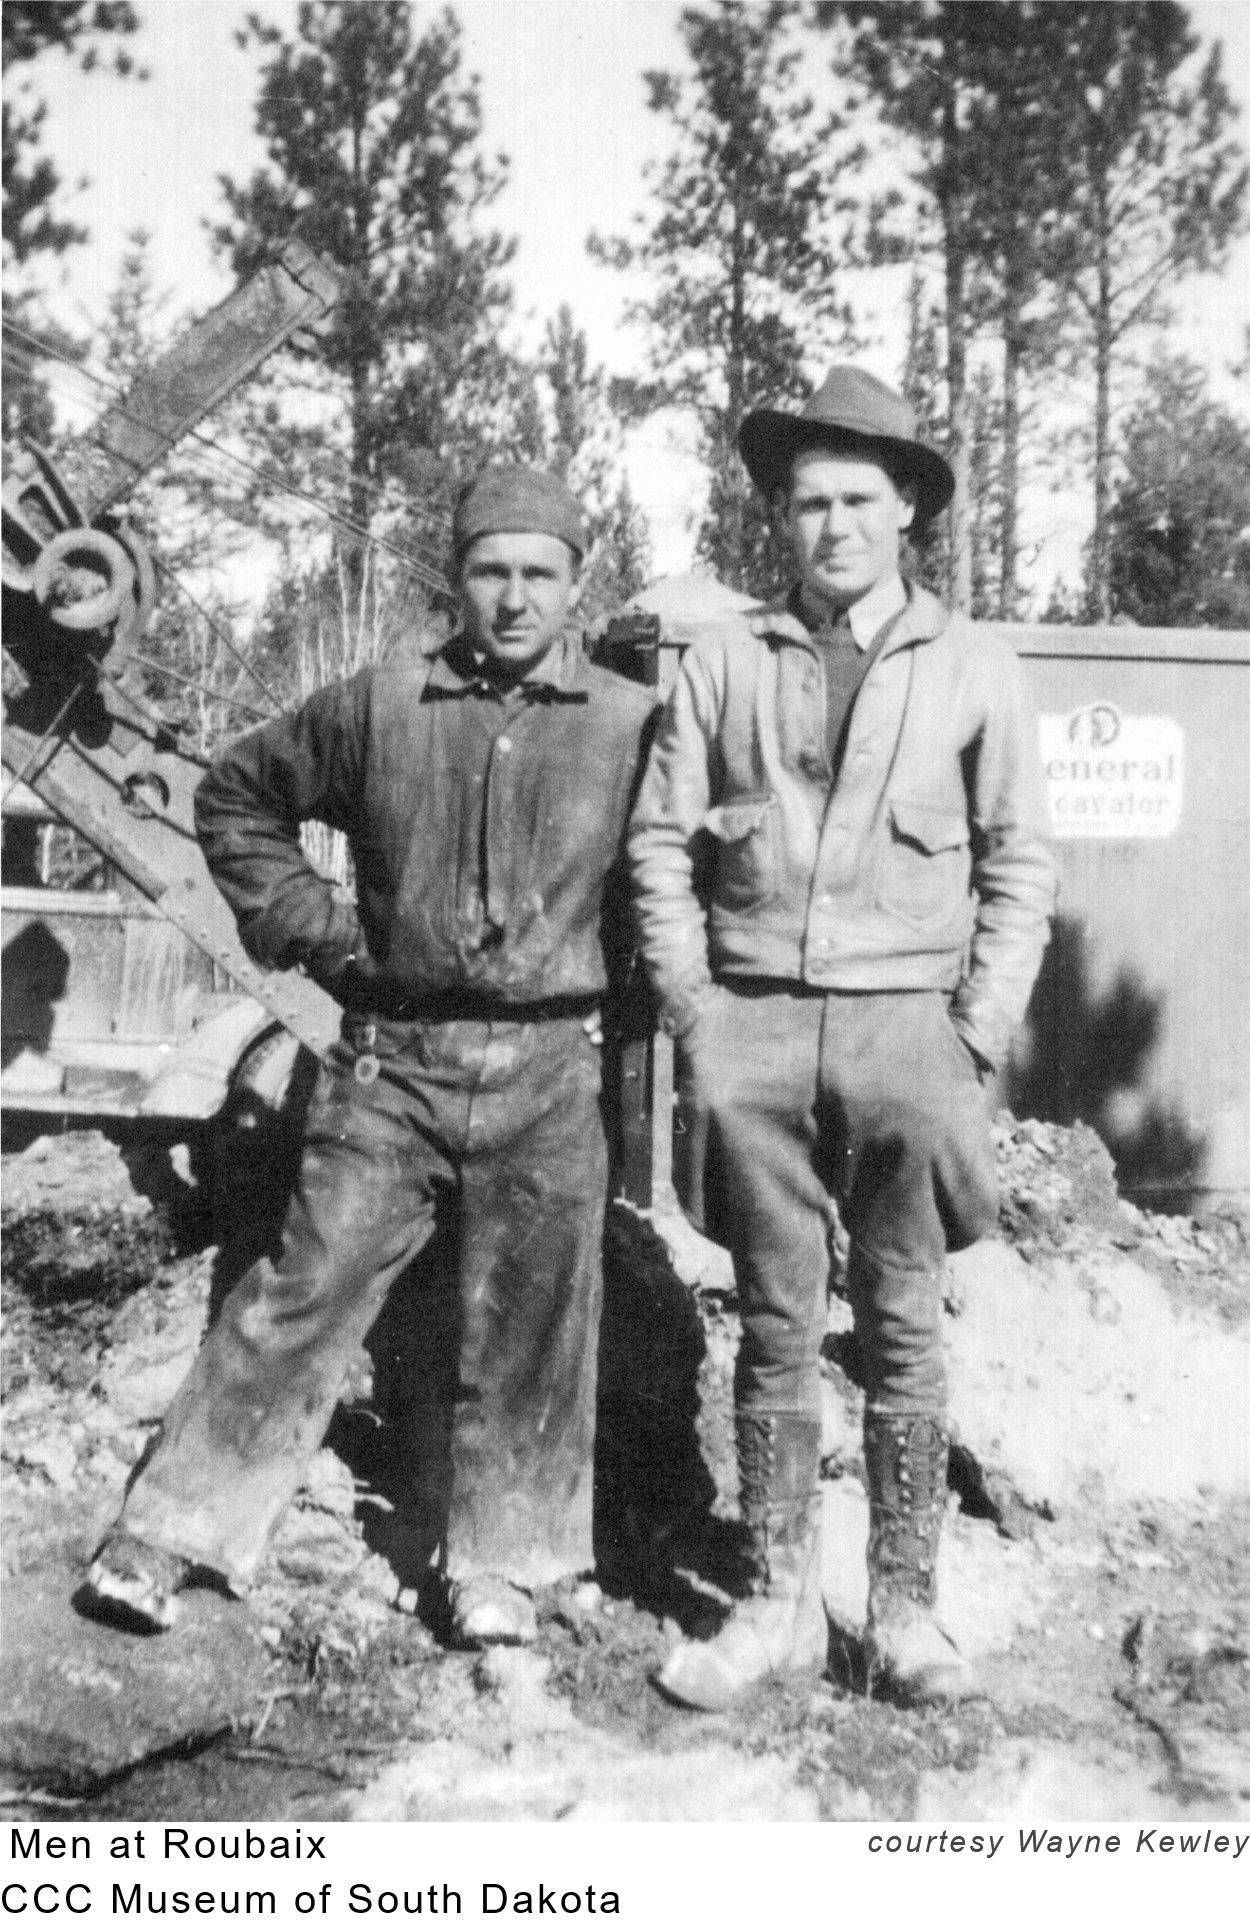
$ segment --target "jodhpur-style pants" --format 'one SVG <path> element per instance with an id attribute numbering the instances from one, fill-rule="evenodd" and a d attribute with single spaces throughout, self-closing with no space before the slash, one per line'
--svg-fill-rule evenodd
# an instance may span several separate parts
<path id="1" fill-rule="evenodd" d="M 595 1384 L 607 1154 L 600 1105 L 600 1057 L 577 1018 L 540 1021 L 388 1021 L 350 1016 L 312 1096 L 298 1184 L 286 1217 L 279 1257 L 255 1261 L 233 1290 L 165 1419 L 158 1444 L 127 1499 L 122 1526 L 243 1584 L 254 1575 L 272 1529 L 329 1424 L 347 1372 L 388 1293 L 444 1216 L 459 1222 L 459 1273 L 430 1312 L 445 1334 L 449 1296 L 457 1326 L 443 1408 L 423 1425 L 444 1438 L 446 1501 L 445 1570 L 453 1580 L 490 1569 L 528 1586 L 590 1567 Z"/>
<path id="2" fill-rule="evenodd" d="M 738 1410 L 819 1415 L 819 1355 L 826 1322 L 830 1232 L 839 1211 L 851 1241 L 848 1284 L 870 1407 L 883 1412 L 942 1416 L 947 1392 L 940 1334 L 941 1282 L 945 1256 L 991 1231 L 997 1216 L 995 1167 L 986 1100 L 975 1064 L 952 1025 L 941 993 L 850 994 L 791 991 L 778 984 L 726 979 L 684 1042 L 678 1091 L 687 1187 L 693 1204 L 701 1193 L 705 1228 L 733 1255 L 742 1323 L 735 1387 Z"/>

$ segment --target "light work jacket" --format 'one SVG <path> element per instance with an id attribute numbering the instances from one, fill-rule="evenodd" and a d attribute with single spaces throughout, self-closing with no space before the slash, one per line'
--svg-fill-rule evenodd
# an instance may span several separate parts
<path id="1" fill-rule="evenodd" d="M 801 621 L 783 606 L 732 616 L 687 650 L 660 726 L 630 828 L 629 852 L 642 948 L 668 1032 L 680 1035 L 693 1025 L 715 978 L 772 978 L 826 991 L 944 991 L 961 1036 L 988 1065 L 999 1066 L 1027 1004 L 1047 937 L 1056 889 L 1035 715 L 1022 668 L 1009 645 L 980 632 L 926 591 L 910 585 L 906 604 L 853 703 L 836 783 L 829 757 L 821 651 Z"/>

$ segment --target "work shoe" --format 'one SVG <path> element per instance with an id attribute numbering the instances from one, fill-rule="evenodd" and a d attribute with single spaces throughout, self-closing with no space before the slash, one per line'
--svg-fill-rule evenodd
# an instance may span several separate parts
<path id="1" fill-rule="evenodd" d="M 724 1627 L 711 1640 L 682 1642 L 655 1678 L 661 1691 L 680 1704 L 705 1711 L 726 1710 L 763 1680 L 824 1668 L 828 1634 L 821 1593 L 818 1471 L 821 1430 L 819 1422 L 788 1414 L 740 1414 L 736 1422 L 743 1522 L 748 1540 L 750 1594 L 734 1608 Z"/>
<path id="2" fill-rule="evenodd" d="M 537 1616 L 530 1594 L 499 1575 L 487 1574 L 452 1583 L 448 1586 L 449 1639 L 453 1647 L 464 1650 L 477 1650 L 498 1645 L 522 1645 L 532 1643 L 537 1637 Z"/>
<path id="3" fill-rule="evenodd" d="M 133 1632 L 152 1633 L 167 1630 L 178 1617 L 177 1595 L 190 1574 L 191 1564 L 183 1557 L 117 1529 L 107 1535 L 97 1551 L 88 1572 L 86 1583 L 88 1606 L 96 1618 Z"/>
<path id="4" fill-rule="evenodd" d="M 971 1665 L 931 1612 L 904 1606 L 885 1618 L 870 1622 L 865 1639 L 870 1692 L 878 1681 L 903 1705 L 915 1706 L 966 1701 L 982 1693 Z"/>
<path id="5" fill-rule="evenodd" d="M 908 1706 L 961 1701 L 982 1693 L 973 1670 L 936 1618 L 936 1558 L 946 1503 L 949 1438 L 941 1423 L 932 1417 L 868 1411 L 864 1422 L 864 1452 L 870 1505 L 868 1620 L 864 1643 L 870 1692 L 877 1682 Z"/>

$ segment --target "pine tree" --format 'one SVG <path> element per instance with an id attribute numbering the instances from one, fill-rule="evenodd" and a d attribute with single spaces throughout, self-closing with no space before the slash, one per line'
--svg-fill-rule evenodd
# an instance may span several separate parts
<path id="1" fill-rule="evenodd" d="M 1184 8 L 1167 0 L 1127 0 L 1115 6 L 1074 3 L 1048 9 L 1063 30 L 1064 93 L 1070 105 L 1070 140 L 1078 168 L 1078 183 L 1067 206 L 1063 240 L 1066 283 L 1084 331 L 1084 358 L 1092 366 L 1095 390 L 1092 447 L 1094 522 L 1089 569 L 1089 614 L 1106 619 L 1111 605 L 1108 532 L 1113 472 L 1113 401 L 1116 375 L 1135 335 L 1167 318 L 1167 294 L 1185 274 L 1219 269 L 1235 236 L 1245 229 L 1249 172 L 1231 130 L 1235 109 L 1223 78 L 1220 44 L 1212 45 L 1194 68 L 1201 47 Z"/>
<path id="2" fill-rule="evenodd" d="M 640 506 L 635 502 L 627 475 L 621 479 L 611 499 L 601 535 L 591 555 L 578 610 L 588 624 L 601 616 L 618 611 L 648 583 L 652 573 L 652 551 L 648 522 Z"/>
<path id="3" fill-rule="evenodd" d="M 1160 350 L 1148 367 L 1144 391 L 1127 423 L 1120 448 L 1122 475 L 1108 518 L 1108 581 L 1112 613 L 1145 625 L 1250 629 L 1250 428 L 1210 396 L 1206 373 L 1184 357 Z"/>
<path id="4" fill-rule="evenodd" d="M 969 16 L 976 10 L 942 1 L 924 7 L 905 0 L 866 5 L 817 0 L 816 24 L 834 33 L 834 69 L 864 90 L 856 106 L 870 104 L 889 133 L 902 136 L 908 191 L 893 188 L 871 199 L 860 238 L 868 260 L 876 265 L 936 260 L 941 277 L 946 389 L 946 453 L 954 473 L 955 490 L 948 517 L 949 567 L 946 590 L 954 605 L 965 611 L 971 607 L 973 584 L 970 487 L 972 448 L 969 353 L 975 326 L 973 277 L 976 234 L 971 127 L 972 107 L 982 80 L 980 53 Z"/>
<path id="5" fill-rule="evenodd" d="M 1073 158 L 1069 137 L 1070 107 L 1063 58 L 1063 7 L 1029 0 L 1010 6 L 979 0 L 960 9 L 960 24 L 967 38 L 974 85 L 970 95 L 963 161 L 968 175 L 972 305 L 979 326 L 994 335 L 1001 348 L 1001 401 L 995 405 L 999 453 L 995 459 L 997 579 L 996 603 L 985 597 L 986 610 L 1007 621 L 1015 616 L 1019 589 L 1019 513 L 1025 429 L 1030 411 L 1029 383 L 1043 368 L 1052 372 L 1063 330 L 1059 233 L 1073 190 Z M 972 517 L 986 527 L 984 508 L 974 500 Z M 984 563 L 981 597 L 990 595 Z M 984 387 L 981 406 L 989 405 L 989 389 Z"/>
<path id="6" fill-rule="evenodd" d="M 817 21 L 835 32 L 834 66 L 864 89 L 857 105 L 878 115 L 887 134 L 901 140 L 903 187 L 895 186 L 868 201 L 856 236 L 870 265 L 909 261 L 940 280 L 945 387 L 944 441 L 957 481 L 946 530 L 947 592 L 956 605 L 1012 617 L 1018 597 L 1019 507 L 1030 381 L 1056 355 L 1062 311 L 1058 233 L 1073 190 L 1062 36 L 1055 24 L 1065 5 L 1033 0 L 1005 6 L 996 0 L 937 0 L 933 6 L 820 2 Z M 984 376 L 991 354 L 1001 371 L 992 412 L 1000 445 L 993 454 L 994 524 L 973 492 L 991 451 L 984 440 L 991 395 Z M 994 594 L 990 593 L 990 551 L 996 556 Z"/>
<path id="7" fill-rule="evenodd" d="M 647 72 L 648 108 L 671 124 L 675 138 L 669 157 L 646 173 L 652 209 L 638 218 L 635 237 L 590 241 L 595 256 L 623 269 L 641 269 L 654 278 L 654 292 L 626 303 L 625 318 L 645 331 L 645 377 L 618 388 L 621 403 L 635 419 L 666 406 L 690 410 L 698 423 L 700 451 L 710 474 L 710 498 L 699 536 L 699 552 L 728 584 L 767 588 L 771 565 L 766 511 L 753 499 L 736 450 L 737 430 L 748 407 L 806 397 L 805 357 L 826 361 L 854 343 L 850 315 L 839 285 L 832 235 L 838 172 L 829 155 L 833 127 L 797 85 L 801 48 L 793 35 L 800 12 L 795 0 L 715 0 L 715 5 L 684 8 L 678 27 L 693 71 L 689 76 L 661 70 Z"/>
<path id="8" fill-rule="evenodd" d="M 970 385 L 970 539 L 972 570 L 971 612 L 975 618 L 1003 618 L 1001 597 L 1002 577 L 1001 538 L 1005 515 L 1006 474 L 1003 405 L 989 368 L 981 365 L 974 373 Z"/>
<path id="9" fill-rule="evenodd" d="M 562 305 L 548 327 L 534 367 L 518 451 L 536 464 L 560 475 L 582 503 L 592 544 L 583 575 L 579 604 L 581 617 L 590 623 L 619 607 L 645 585 L 651 560 L 646 521 L 633 499 L 625 472 L 620 422 L 612 405 L 610 381 L 604 367 L 592 361 L 586 335 L 576 324 L 570 307 Z"/>
<path id="10" fill-rule="evenodd" d="M 4 320 L 13 331 L 5 334 L 4 434 L 24 433 L 44 442 L 52 438 L 54 419 L 50 396 L 40 378 L 40 357 L 25 335 L 44 341 L 56 355 L 80 359 L 84 345 L 47 314 L 42 302 L 41 266 L 87 240 L 87 229 L 65 212 L 66 186 L 54 159 L 44 148 L 47 104 L 37 96 L 32 66 L 49 55 L 66 54 L 88 72 L 100 68 L 111 47 L 110 69 L 115 75 L 146 77 L 123 42 L 139 28 L 138 17 L 126 0 L 6 0 L 0 12 L 4 73 L 3 126 L 3 192 Z"/>
<path id="11" fill-rule="evenodd" d="M 343 269 L 347 288 L 330 324 L 316 339 L 282 356 L 260 398 L 271 460 L 337 512 L 351 566 L 360 572 L 358 538 L 385 528 L 389 540 L 423 555 L 426 570 L 441 560 L 441 518 L 460 472 L 510 437 L 519 403 L 521 375 L 500 341 L 512 310 L 505 272 L 515 245 L 483 221 L 506 179 L 506 162 L 484 153 L 478 81 L 463 72 L 460 28 L 449 9 L 436 14 L 419 34 L 407 0 L 304 0 L 290 35 L 250 14 L 240 42 L 264 53 L 256 117 L 269 162 L 247 182 L 222 179 L 229 213 L 215 237 L 241 277 L 296 228 L 304 240 Z M 332 401 L 314 422 L 296 420 L 274 398 L 276 380 L 290 393 L 293 358 L 306 387 Z"/>
<path id="12" fill-rule="evenodd" d="M 925 275 L 915 266 L 909 279 L 907 299 L 908 327 L 901 390 L 916 418 L 920 438 L 935 448 L 947 444 L 946 391 L 940 340 L 939 314 L 927 296 Z M 931 527 L 922 530 L 920 547 L 913 540 L 912 575 L 938 594 L 945 591 L 950 571 L 949 516 L 941 515 Z"/>
<path id="13" fill-rule="evenodd" d="M 0 15 L 6 90 L 3 106 L 3 242 L 7 264 L 20 267 L 41 253 L 59 253 L 87 239 L 87 231 L 55 206 L 65 185 L 54 160 L 42 148 L 47 106 L 34 93 L 28 65 L 50 52 L 60 51 L 76 59 L 85 72 L 99 67 L 106 38 L 131 36 L 140 23 L 128 0 L 6 0 Z M 138 74 L 132 55 L 124 48 L 114 48 L 111 69 L 118 75 Z"/>

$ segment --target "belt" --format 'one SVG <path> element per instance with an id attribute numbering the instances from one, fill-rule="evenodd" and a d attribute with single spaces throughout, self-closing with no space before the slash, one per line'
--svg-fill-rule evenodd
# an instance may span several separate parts
<path id="1" fill-rule="evenodd" d="M 353 1002 L 349 1012 L 354 1019 L 367 1021 L 372 1016 L 388 1020 L 433 1023 L 459 1021 L 535 1023 L 586 1017 L 599 1009 L 603 997 L 596 993 L 555 997 L 524 1003 L 508 1003 L 497 997 L 483 997 L 464 992 L 406 995 L 383 993 L 372 983 L 366 1007 Z"/>
<path id="2" fill-rule="evenodd" d="M 717 984 L 739 997 L 750 999 L 784 995 L 801 998 L 825 998 L 827 990 L 797 978 L 737 974 L 726 972 L 717 977 Z"/>

